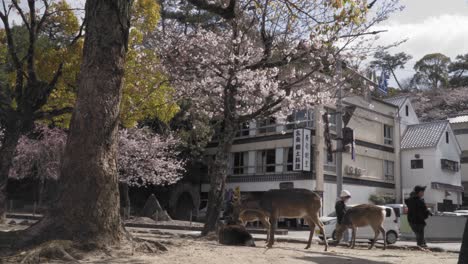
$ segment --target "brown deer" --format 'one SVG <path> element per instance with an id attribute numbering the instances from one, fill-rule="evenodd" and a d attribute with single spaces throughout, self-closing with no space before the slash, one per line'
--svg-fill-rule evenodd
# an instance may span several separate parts
<path id="1" fill-rule="evenodd" d="M 247 203 L 243 203 L 241 213 L 242 210 L 251 209 L 260 212 L 269 217 L 270 223 L 268 234 L 267 247 L 272 247 L 274 243 L 274 236 L 276 225 L 278 218 L 304 218 L 310 226 L 310 234 L 306 249 L 310 248 L 315 228 L 315 226 L 318 226 L 324 238 L 325 244 L 325 252 L 328 248 L 328 245 L 323 224 L 319 219 L 319 213 L 322 203 L 319 195 L 309 190 L 303 189 L 280 189 L 278 190 L 270 190 L 257 197 L 257 200 L 250 199 Z"/>
<path id="2" fill-rule="evenodd" d="M 383 223 L 385 219 L 386 213 L 385 209 L 379 206 L 368 204 L 362 204 L 353 207 L 347 210 L 345 214 L 341 225 L 337 225 L 336 232 L 336 243 L 339 243 L 345 230 L 351 227 L 352 231 L 352 237 L 350 245 L 351 249 L 355 247 L 356 231 L 358 227 L 364 227 L 369 225 L 373 230 L 375 232 L 375 236 L 373 240 L 369 249 L 372 249 L 380 233 L 382 233 L 383 238 L 384 242 L 384 251 L 386 248 L 386 232 L 383 227 Z"/>
<path id="3" fill-rule="evenodd" d="M 219 243 L 224 245 L 243 246 L 255 247 L 255 243 L 253 238 L 251 234 L 246 230 L 244 226 L 241 225 L 229 224 L 226 225 L 218 223 L 218 235 Z"/>
<path id="4" fill-rule="evenodd" d="M 260 211 L 247 209 L 240 212 L 239 217 L 239 219 L 242 225 L 246 226 L 248 222 L 260 221 L 264 227 L 267 231 L 267 242 L 269 238 L 270 237 L 268 233 L 270 229 L 270 225 L 269 218 L 266 214 Z"/>

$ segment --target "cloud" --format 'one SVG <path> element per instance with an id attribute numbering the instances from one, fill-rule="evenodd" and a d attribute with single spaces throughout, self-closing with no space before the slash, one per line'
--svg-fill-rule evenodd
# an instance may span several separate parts
<path id="1" fill-rule="evenodd" d="M 394 53 L 403 51 L 413 56 L 413 59 L 408 63 L 403 71 L 398 71 L 398 73 L 403 79 L 412 76 L 413 67 L 414 63 L 425 55 L 431 53 L 441 53 L 451 57 L 452 61 L 457 55 L 468 53 L 468 20 L 468 16 L 443 14 L 443 15 L 429 17 L 417 22 L 412 23 L 390 22 L 388 24 L 380 26 L 376 29 L 384 29 L 389 31 L 381 35 L 377 43 L 381 45 L 389 44 L 404 39 L 408 39 L 408 41 L 393 49 L 389 52 Z"/>

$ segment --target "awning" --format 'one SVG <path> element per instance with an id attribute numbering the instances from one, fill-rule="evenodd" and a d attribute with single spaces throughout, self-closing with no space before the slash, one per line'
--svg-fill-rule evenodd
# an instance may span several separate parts
<path id="1" fill-rule="evenodd" d="M 464 190 L 463 186 L 460 186 L 443 183 L 437 182 L 432 182 L 431 185 L 432 189 L 442 190 L 458 192 L 463 192 Z"/>

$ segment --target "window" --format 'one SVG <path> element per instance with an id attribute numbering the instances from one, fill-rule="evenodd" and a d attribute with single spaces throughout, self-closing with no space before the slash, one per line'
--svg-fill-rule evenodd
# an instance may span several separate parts
<path id="1" fill-rule="evenodd" d="M 276 132 L 276 120 L 274 117 L 270 117 L 262 120 L 258 120 L 257 122 L 258 132 L 260 134 L 272 133 Z"/>
<path id="2" fill-rule="evenodd" d="M 266 150 L 261 150 L 257 152 L 257 172 L 262 173 L 270 173 L 275 172 L 276 162 L 276 150 L 274 149 L 270 149 Z"/>
<path id="3" fill-rule="evenodd" d="M 287 118 L 287 129 L 302 128 L 314 127 L 313 126 L 313 121 L 314 115 L 313 110 L 301 110 L 299 111 L 295 111 L 290 115 Z"/>
<path id="4" fill-rule="evenodd" d="M 384 160 L 384 172 L 385 180 L 392 181 L 394 180 L 394 162 L 392 161 Z"/>
<path id="5" fill-rule="evenodd" d="M 284 166 L 283 171 L 293 171 L 293 148 L 286 148 L 285 147 L 283 156 L 284 158 Z"/>
<path id="6" fill-rule="evenodd" d="M 445 133 L 446 143 L 449 144 L 449 133 L 447 130 Z"/>
<path id="7" fill-rule="evenodd" d="M 405 105 L 405 110 L 406 116 L 409 116 L 409 106 L 407 105 Z"/>
<path id="8" fill-rule="evenodd" d="M 247 122 L 245 122 L 241 124 L 240 123 L 239 130 L 236 134 L 236 137 L 244 137 L 249 136 L 250 129 L 249 128 L 249 123 Z"/>
<path id="9" fill-rule="evenodd" d="M 411 160 L 411 169 L 422 169 L 423 167 L 423 160 L 421 159 L 417 159 L 419 160 Z"/>
<path id="10" fill-rule="evenodd" d="M 247 173 L 248 165 L 248 152 L 236 152 L 232 153 L 233 158 L 232 163 L 233 161 L 232 168 L 232 174 L 234 175 L 245 174 Z"/>
<path id="11" fill-rule="evenodd" d="M 392 145 L 393 143 L 393 127 L 388 125 L 384 125 L 384 144 Z"/>
<path id="12" fill-rule="evenodd" d="M 444 170 L 446 170 L 454 172 L 458 172 L 459 170 L 459 163 L 455 161 L 445 159 L 441 159 L 441 168 Z"/>

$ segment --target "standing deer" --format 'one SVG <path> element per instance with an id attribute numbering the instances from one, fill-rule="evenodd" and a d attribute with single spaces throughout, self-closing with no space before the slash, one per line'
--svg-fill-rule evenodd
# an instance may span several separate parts
<path id="1" fill-rule="evenodd" d="M 270 190 L 258 197 L 256 201 L 249 201 L 247 205 L 243 204 L 241 211 L 251 209 L 262 213 L 266 216 L 269 216 L 270 222 L 268 234 L 267 247 L 272 247 L 274 243 L 274 236 L 276 225 L 278 218 L 304 218 L 310 226 L 310 234 L 306 249 L 310 248 L 313 236 L 315 230 L 315 226 L 318 226 L 324 238 L 325 244 L 325 252 L 328 248 L 328 245 L 323 224 L 319 219 L 319 213 L 321 206 L 321 199 L 319 195 L 309 190 L 303 189 L 280 189 L 278 190 Z"/>
<path id="2" fill-rule="evenodd" d="M 239 215 L 239 220 L 241 221 L 242 225 L 246 226 L 248 222 L 260 221 L 264 227 L 267 231 L 267 242 L 269 238 L 269 234 L 270 226 L 269 217 L 264 213 L 260 211 L 247 209 L 248 210 L 243 210 Z"/>
<path id="3" fill-rule="evenodd" d="M 344 216 L 343 221 L 341 225 L 337 225 L 336 234 L 337 244 L 340 241 L 344 232 L 348 228 L 352 228 L 352 239 L 350 245 L 351 249 L 355 247 L 356 231 L 358 227 L 370 226 L 373 230 L 375 232 L 375 236 L 373 240 L 369 249 L 372 249 L 380 233 L 382 233 L 383 238 L 384 242 L 384 251 L 386 248 L 386 232 L 383 227 L 383 223 L 385 219 L 386 213 L 385 209 L 379 206 L 368 204 L 360 204 L 362 205 L 355 206 L 347 210 Z"/>

